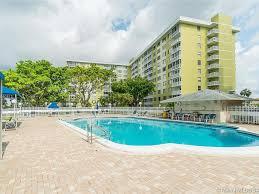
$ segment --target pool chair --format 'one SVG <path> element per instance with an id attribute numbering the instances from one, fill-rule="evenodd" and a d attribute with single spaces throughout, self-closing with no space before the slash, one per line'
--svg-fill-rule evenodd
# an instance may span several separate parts
<path id="1" fill-rule="evenodd" d="M 14 117 L 5 117 L 7 118 L 3 118 L 3 130 L 5 131 L 7 129 L 16 129 L 17 125 L 17 121 L 14 119 L 12 118 Z"/>
<path id="2" fill-rule="evenodd" d="M 132 114 L 135 115 L 137 114 L 137 110 L 134 110 Z"/>
<path id="3" fill-rule="evenodd" d="M 214 123 L 214 122 L 216 118 L 216 114 L 208 114 L 207 118 L 207 122 L 209 122 Z"/>
<path id="4" fill-rule="evenodd" d="M 210 122 L 213 123 L 216 117 L 216 114 L 205 114 L 204 117 L 203 122 L 208 122 L 206 123 Z"/>
<path id="5" fill-rule="evenodd" d="M 203 114 L 198 114 L 197 119 L 198 122 L 204 122 L 205 118 L 205 115 Z"/>
<path id="6" fill-rule="evenodd" d="M 174 115 L 173 111 L 169 110 L 168 113 L 168 118 L 171 119 L 173 118 L 173 113 Z"/>
<path id="7" fill-rule="evenodd" d="M 190 120 L 196 122 L 198 121 L 198 113 L 197 112 L 193 112 L 190 116 Z"/>
<path id="8" fill-rule="evenodd" d="M 179 113 L 179 119 L 177 120 L 184 120 L 184 113 Z"/>
<path id="9" fill-rule="evenodd" d="M 178 120 L 178 117 L 179 113 L 175 113 L 172 118 L 174 120 Z"/>
<path id="10" fill-rule="evenodd" d="M 174 120 L 183 120 L 183 113 L 175 113 L 173 117 Z"/>
<path id="11" fill-rule="evenodd" d="M 140 116 L 145 116 L 147 113 L 147 111 L 146 111 L 142 113 L 141 112 Z"/>
<path id="12" fill-rule="evenodd" d="M 191 119 L 191 114 L 190 113 L 187 113 L 183 114 L 183 120 L 188 121 L 192 120 Z"/>

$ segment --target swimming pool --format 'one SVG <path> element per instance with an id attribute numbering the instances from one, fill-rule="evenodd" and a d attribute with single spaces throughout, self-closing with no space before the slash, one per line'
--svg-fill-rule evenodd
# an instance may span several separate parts
<path id="1" fill-rule="evenodd" d="M 93 125 L 93 133 L 98 136 L 101 136 L 115 143 L 136 146 L 148 146 L 172 143 L 179 144 L 211 147 L 244 147 L 259 146 L 259 136 L 254 135 L 242 132 L 233 127 L 201 124 L 187 123 L 151 119 L 129 118 L 99 118 L 92 121 Z M 81 129 L 86 130 L 87 126 L 90 122 L 90 120 L 82 119 L 69 121 L 68 123 Z M 107 134 L 104 136 L 104 132 Z"/>

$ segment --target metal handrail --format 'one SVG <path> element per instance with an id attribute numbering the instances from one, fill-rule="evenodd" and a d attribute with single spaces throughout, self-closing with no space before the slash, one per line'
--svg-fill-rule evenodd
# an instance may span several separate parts
<path id="1" fill-rule="evenodd" d="M 103 137 L 105 137 L 110 140 L 110 137 L 111 135 L 108 130 L 104 128 L 97 125 L 94 125 L 94 127 L 95 127 L 102 130 L 104 133 Z"/>
<path id="2" fill-rule="evenodd" d="M 94 125 L 95 117 L 94 119 L 90 119 L 90 126 L 88 123 L 87 130 L 87 135 L 88 143 L 89 141 L 92 145 L 93 139 L 93 127 L 100 129 L 103 133 L 104 131 L 104 135 L 101 135 L 101 137 L 104 137 L 109 140 L 111 139 L 111 133 L 108 133 L 110 132 L 106 129 L 95 124 Z"/>

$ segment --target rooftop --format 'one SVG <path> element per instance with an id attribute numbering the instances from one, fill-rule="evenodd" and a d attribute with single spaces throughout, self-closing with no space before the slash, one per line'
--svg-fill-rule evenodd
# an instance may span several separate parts
<path id="1" fill-rule="evenodd" d="M 162 31 L 162 33 L 149 44 L 147 46 L 144 50 L 131 60 L 130 65 L 136 61 L 142 54 L 152 47 L 154 43 L 155 43 L 160 39 L 172 28 L 177 24 L 180 23 L 186 23 L 196 25 L 207 27 L 211 27 L 216 24 L 216 23 L 208 21 L 198 19 L 182 16 L 181 16 L 178 18 L 170 25 L 166 29 Z M 232 26 L 233 32 L 239 32 L 240 30 L 239 28 Z"/>
<path id="2" fill-rule="evenodd" d="M 77 60 L 79 61 L 75 60 L 67 60 L 67 64 L 70 62 L 80 63 L 85 64 L 93 64 L 108 65 L 123 66 L 128 66 L 128 64 L 116 63 L 111 63 L 96 61 L 85 61 Z"/>
<path id="3" fill-rule="evenodd" d="M 206 89 L 206 90 L 195 92 L 197 93 L 194 93 L 183 95 L 165 100 L 160 102 L 162 103 L 181 102 L 200 101 L 227 101 L 229 100 L 234 101 L 251 101 L 255 99 L 249 98 L 235 94 L 231 94 L 216 90 L 212 90 Z"/>

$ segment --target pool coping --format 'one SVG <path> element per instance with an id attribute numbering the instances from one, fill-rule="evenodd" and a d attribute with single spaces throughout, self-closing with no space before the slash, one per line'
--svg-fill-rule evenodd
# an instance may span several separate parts
<path id="1" fill-rule="evenodd" d="M 127 145 L 116 143 L 98 136 L 93 134 L 94 140 L 103 146 L 109 148 L 126 153 L 133 154 L 147 155 L 160 154 L 166 154 L 175 152 L 189 154 L 212 155 L 217 155 L 240 156 L 253 156 L 258 157 L 259 153 L 259 146 L 241 147 L 214 147 L 196 146 L 192 145 L 180 144 L 170 143 L 157 145 L 147 146 L 137 146 Z M 85 131 L 80 128 L 68 123 L 64 120 L 58 120 L 59 123 L 86 137 L 87 137 L 87 131 Z M 182 121 L 177 121 L 168 119 L 164 119 L 148 117 L 143 117 L 125 116 L 128 117 L 133 118 L 152 119 L 164 121 L 179 122 L 183 123 L 196 124 L 198 123 L 189 121 L 188 122 Z M 243 127 L 231 126 L 231 125 L 226 127 L 234 128 L 240 132 L 248 134 L 253 135 L 259 136 L 258 134 L 250 131 Z M 208 126 L 214 125 L 218 126 L 220 125 L 203 123 L 199 123 L 197 124 L 204 125 L 210 125 Z M 115 115 L 117 116 L 112 118 L 126 118 L 124 117 Z M 96 117 L 99 118 L 111 118 L 111 117 Z M 87 118 L 81 118 L 84 119 L 94 118 L 93 117 L 89 117 Z"/>

